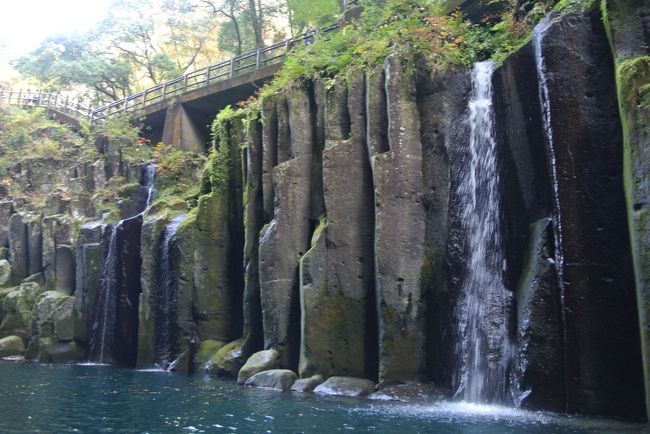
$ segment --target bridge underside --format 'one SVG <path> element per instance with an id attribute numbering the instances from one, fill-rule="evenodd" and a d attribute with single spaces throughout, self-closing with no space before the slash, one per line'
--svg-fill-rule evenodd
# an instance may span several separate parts
<path id="1" fill-rule="evenodd" d="M 196 152 L 204 152 L 209 148 L 210 134 L 210 126 L 217 113 L 228 105 L 232 105 L 245 100 L 252 96 L 279 71 L 282 65 L 272 65 L 251 73 L 218 82 L 212 85 L 188 92 L 171 100 L 167 100 L 147 107 L 142 115 L 144 118 L 143 122 L 150 131 L 150 137 L 153 143 L 162 141 L 179 149 Z"/>

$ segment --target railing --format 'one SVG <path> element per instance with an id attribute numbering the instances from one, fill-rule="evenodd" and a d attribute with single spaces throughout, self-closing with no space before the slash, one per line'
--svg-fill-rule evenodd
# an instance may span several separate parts
<path id="1" fill-rule="evenodd" d="M 28 91 L 0 89 L 0 101 L 18 105 L 46 107 L 56 109 L 69 115 L 95 122 L 120 113 L 132 113 L 142 110 L 147 107 L 210 85 L 257 71 L 265 67 L 281 64 L 291 48 L 299 44 L 307 45 L 312 43 L 319 33 L 329 33 L 339 28 L 340 24 L 336 23 L 322 29 L 309 31 L 299 36 L 291 38 L 267 47 L 257 49 L 234 57 L 229 60 L 194 71 L 106 105 L 94 109 L 88 104 L 82 101 L 51 93 L 42 93 L 38 90 Z M 358 4 L 358 0 L 348 0 L 347 7 Z"/>
<path id="2" fill-rule="evenodd" d="M 81 99 L 58 93 L 46 92 L 42 92 L 39 90 L 15 90 L 0 88 L 0 101 L 10 105 L 15 105 L 50 108 L 53 109 L 77 119 L 92 119 L 93 108 L 90 103 Z"/>
<path id="3" fill-rule="evenodd" d="M 228 60 L 184 75 L 96 109 L 92 111 L 91 120 L 96 121 L 115 114 L 126 112 L 134 112 L 177 96 L 212 85 L 216 83 L 257 71 L 265 67 L 282 63 L 289 50 L 297 44 L 308 44 L 316 38 L 317 33 L 326 33 L 338 29 L 339 24 L 335 24 L 318 31 L 308 32 L 297 37 L 285 40 L 270 46 L 254 50 L 232 58 Z"/>

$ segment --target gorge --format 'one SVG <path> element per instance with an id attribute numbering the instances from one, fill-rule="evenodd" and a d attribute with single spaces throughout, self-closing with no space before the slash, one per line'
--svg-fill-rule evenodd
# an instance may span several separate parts
<path id="1" fill-rule="evenodd" d="M 466 66 L 445 63 L 412 45 L 398 43 L 376 64 L 271 84 L 251 103 L 221 110 L 214 121 L 208 157 L 162 148 L 163 156 L 132 160 L 115 139 L 98 133 L 92 142 L 93 158 L 71 161 L 27 160 L 8 169 L 11 181 L 0 202 L 0 356 L 20 356 L 46 363 L 104 364 L 234 378 L 241 384 L 284 390 L 299 386 L 322 394 L 383 396 L 400 400 L 419 394 L 419 403 L 446 400 L 647 422 L 650 391 L 649 255 L 650 119 L 650 2 L 617 0 L 556 9 L 537 21 L 530 35 L 504 59 L 479 59 Z M 119 193 L 105 198 L 101 192 L 113 188 Z"/>

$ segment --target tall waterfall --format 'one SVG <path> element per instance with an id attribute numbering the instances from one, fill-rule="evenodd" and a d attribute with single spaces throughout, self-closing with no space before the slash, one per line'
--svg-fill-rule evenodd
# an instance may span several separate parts
<path id="1" fill-rule="evenodd" d="M 177 281 L 177 266 L 178 260 L 174 258 L 175 235 L 180 224 L 187 215 L 183 214 L 174 218 L 165 228 L 159 251 L 159 264 L 160 274 L 157 281 L 155 308 L 155 334 L 154 365 L 166 370 L 173 370 L 177 362 L 178 352 L 176 343 L 178 338 L 177 313 L 176 309 L 177 291 L 176 285 Z"/>
<path id="2" fill-rule="evenodd" d="M 116 320 L 122 283 L 123 264 L 121 254 L 121 242 L 126 224 L 136 219 L 140 220 L 151 204 L 154 194 L 154 184 L 156 165 L 150 164 L 145 167 L 142 185 L 147 189 L 145 207 L 136 215 L 123 220 L 113 227 L 110 237 L 107 255 L 103 266 L 99 292 L 93 315 L 93 325 L 90 338 L 90 361 L 98 363 L 114 363 L 112 351 L 115 341 Z"/>
<path id="3" fill-rule="evenodd" d="M 508 364 L 514 351 L 508 330 L 509 317 L 512 295 L 504 286 L 503 279 L 505 263 L 499 217 L 500 207 L 499 178 L 494 131 L 494 120 L 491 83 L 494 65 L 490 62 L 475 63 L 472 75 L 472 92 L 468 113 L 469 136 L 468 165 L 461 176 L 459 191 L 462 223 L 466 241 L 467 263 L 465 272 L 461 279 L 460 293 L 454 313 L 456 330 L 454 378 L 455 395 L 467 401 L 488 403 L 505 401 L 508 395 Z"/>

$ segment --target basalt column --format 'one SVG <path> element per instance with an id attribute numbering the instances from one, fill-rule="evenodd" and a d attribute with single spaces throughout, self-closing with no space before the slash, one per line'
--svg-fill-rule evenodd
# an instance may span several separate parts
<path id="1" fill-rule="evenodd" d="M 244 321 L 243 326 L 244 352 L 248 355 L 263 348 L 263 333 L 260 294 L 259 265 L 259 233 L 264 223 L 264 213 L 263 190 L 264 185 L 262 139 L 273 135 L 263 133 L 261 121 L 256 117 L 249 119 L 246 129 L 246 138 L 247 146 L 245 150 L 246 170 L 245 176 L 246 181 L 244 265 L 245 283 L 243 298 L 243 311 Z M 267 121 L 273 122 L 274 118 Z"/>
<path id="2" fill-rule="evenodd" d="M 625 182 L 628 211 L 628 221 L 630 228 L 635 270 L 644 362 L 647 413 L 650 414 L 650 121 L 650 0 L 621 0 L 617 1 L 607 1 L 609 33 L 617 64 L 617 78 L 619 94 L 619 104 L 624 133 Z"/>
<path id="3" fill-rule="evenodd" d="M 563 309 L 566 369 L 567 411 L 622 417 L 641 417 L 645 414 L 638 325 L 631 256 L 623 189 L 622 137 L 615 92 L 612 57 L 599 13 L 587 15 L 568 15 L 544 20 L 535 30 L 535 46 L 549 162 L 551 170 L 554 202 L 555 256 L 563 299 Z"/>
<path id="4" fill-rule="evenodd" d="M 282 97 L 278 97 L 278 128 L 277 165 L 272 170 L 272 181 L 274 197 L 274 218 L 260 231 L 259 264 L 261 300 L 264 331 L 264 345 L 266 349 L 274 348 L 280 352 L 282 366 L 297 368 L 300 328 L 298 289 L 298 265 L 300 258 L 309 249 L 310 225 L 310 206 L 312 191 L 312 162 L 314 143 L 312 103 L 308 86 L 292 87 L 287 93 L 287 106 Z M 264 153 L 273 152 L 273 147 L 265 148 Z"/>
<path id="5" fill-rule="evenodd" d="M 326 377 L 337 375 L 363 377 L 376 375 L 376 350 L 374 310 L 373 207 L 372 179 L 365 141 L 365 116 L 364 75 L 356 74 L 349 78 L 347 85 L 339 80 L 327 93 L 324 117 L 325 147 L 323 154 L 323 177 L 326 214 L 312 239 L 312 247 L 301 260 L 301 288 L 302 336 L 299 372 L 302 378 L 320 374 Z"/>
<path id="6" fill-rule="evenodd" d="M 383 152 L 377 147 L 371 148 L 375 197 L 375 251 L 376 261 L 379 332 L 379 384 L 385 384 L 422 377 L 425 366 L 425 317 L 421 276 L 424 257 L 425 210 L 423 205 L 422 146 L 420 139 L 420 128 L 413 71 L 402 65 L 399 57 L 389 57 L 385 64 L 385 71 L 388 130 L 388 150 Z M 375 146 L 373 141 L 369 141 L 371 146 Z"/>

